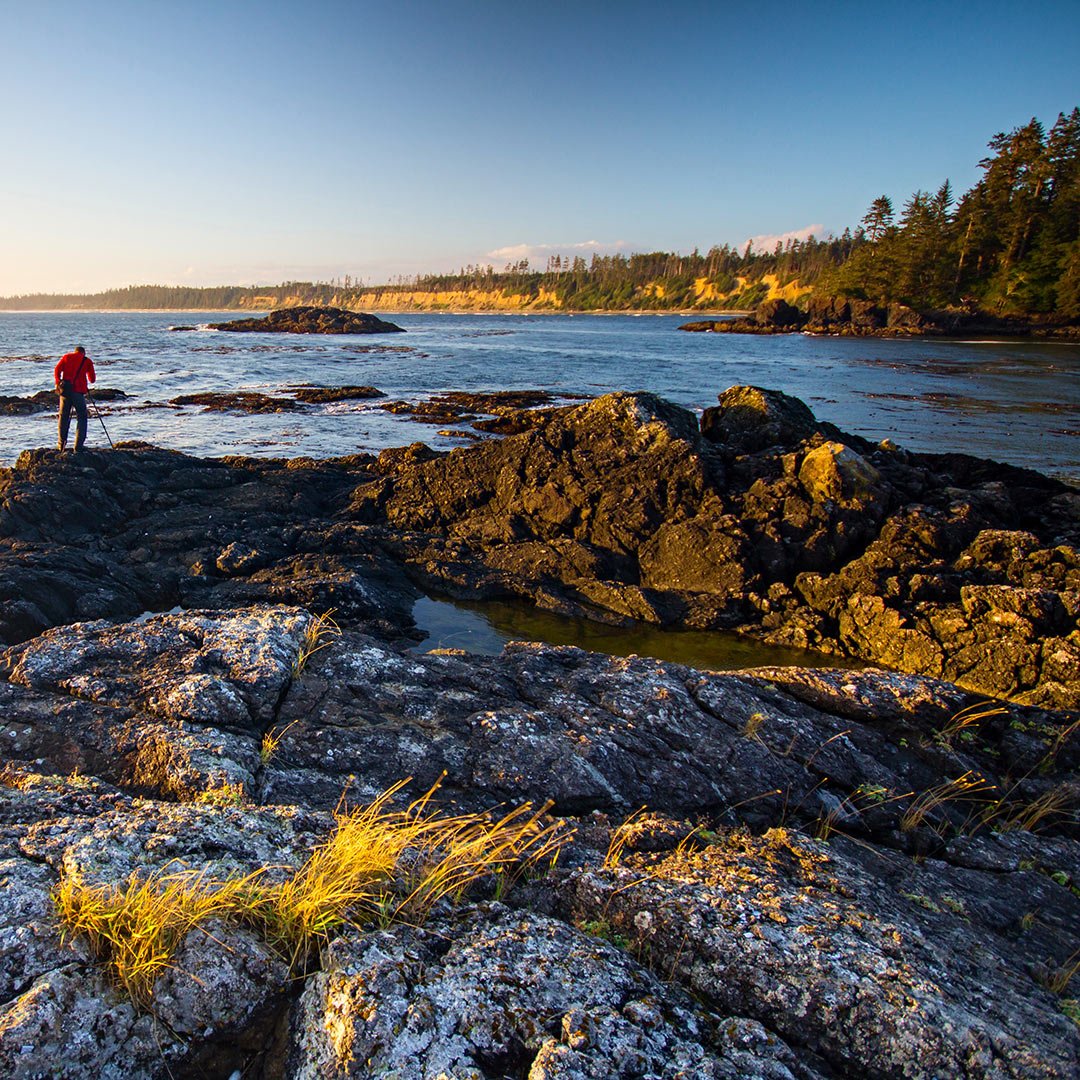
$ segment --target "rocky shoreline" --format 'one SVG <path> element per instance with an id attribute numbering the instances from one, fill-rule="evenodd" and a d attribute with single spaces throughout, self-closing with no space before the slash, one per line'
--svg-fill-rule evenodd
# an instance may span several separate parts
<path id="1" fill-rule="evenodd" d="M 1027 337 L 1047 341 L 1080 342 L 1080 324 L 1031 318 L 1001 317 L 978 311 L 938 311 L 922 312 L 898 303 L 881 306 L 870 301 L 827 296 L 810 296 L 804 310 L 778 298 L 764 301 L 751 314 L 732 319 L 697 320 L 679 326 L 684 331 L 767 335 L 793 333 L 864 337 L 942 337 L 965 338 Z"/>
<path id="2" fill-rule="evenodd" d="M 846 435 L 778 392 L 737 386 L 700 418 L 649 394 L 616 394 L 560 408 L 538 399 L 492 402 L 501 438 L 442 454 L 421 445 L 327 461 L 193 458 L 136 443 L 75 456 L 30 450 L 0 476 L 0 716 L 0 862 L 0 1074 L 15 1077 L 250 1077 L 381 1076 L 557 1079 L 608 1077 L 1072 1077 L 1080 1061 L 1080 934 L 1080 493 L 1042 475 L 958 455 L 918 455 Z M 444 813 L 496 813 L 530 800 L 566 831 L 555 868 L 439 902 L 422 923 L 368 920 L 329 928 L 302 970 L 245 920 L 225 916 L 181 934 L 148 1002 L 130 1001 L 84 934 L 62 934 L 52 896 L 63 886 L 124 885 L 135 875 L 294 873 L 333 832 L 344 805 L 360 806 L 412 776 L 391 802 L 400 808 L 430 787 Z M 866 670 L 775 668 L 719 674 L 638 657 L 614 658 L 566 647 L 514 643 L 496 657 L 416 653 L 412 603 L 428 590 L 471 598 L 522 597 L 549 609 L 601 620 L 641 619 L 667 626 L 720 627 L 882 664 Z"/>

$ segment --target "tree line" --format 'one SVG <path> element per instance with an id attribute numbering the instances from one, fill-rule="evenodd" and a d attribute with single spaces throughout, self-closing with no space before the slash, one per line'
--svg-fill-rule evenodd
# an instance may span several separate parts
<path id="1" fill-rule="evenodd" d="M 1011 315 L 1080 317 L 1080 108 L 1060 114 L 1048 133 L 1037 119 L 989 141 L 990 154 L 979 162 L 981 178 L 957 200 L 947 179 L 934 191 L 915 191 L 897 213 L 888 194 L 875 199 L 857 227 L 835 237 L 790 240 L 766 252 L 724 245 L 686 254 L 666 252 L 580 256 L 551 255 L 542 271 L 523 258 L 502 267 L 472 264 L 450 273 L 398 277 L 382 285 L 366 285 L 349 277 L 331 282 L 286 282 L 276 286 L 203 288 L 143 285 L 85 295 L 48 294 L 0 298 L 0 309 L 98 308 L 219 310 L 296 304 L 330 304 L 357 309 L 376 305 L 389 293 L 479 292 L 520 299 L 521 305 L 573 310 L 683 310 L 696 307 L 752 308 L 775 287 L 795 283 L 819 293 L 863 298 L 884 304 L 900 302 L 921 310 L 961 307 Z"/>
<path id="2" fill-rule="evenodd" d="M 820 289 L 885 302 L 900 301 L 921 309 L 961 306 L 1003 314 L 1054 314 L 1071 319 L 1080 317 L 1080 108 L 1060 114 L 1048 133 L 1037 119 L 1009 132 L 996 134 L 988 145 L 992 153 L 980 161 L 981 179 L 957 201 L 947 180 L 934 192 L 917 191 L 905 202 L 897 219 L 891 200 L 884 195 L 875 200 L 863 218 L 851 256 L 819 280 Z"/>

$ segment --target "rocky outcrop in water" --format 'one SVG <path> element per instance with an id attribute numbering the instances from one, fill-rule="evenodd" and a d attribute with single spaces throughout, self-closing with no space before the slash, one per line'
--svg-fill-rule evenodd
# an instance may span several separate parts
<path id="1" fill-rule="evenodd" d="M 404 332 L 403 328 L 367 313 L 359 313 L 331 307 L 299 306 L 275 310 L 263 318 L 240 319 L 211 324 L 209 329 L 234 332 L 289 333 L 302 334 L 363 334 Z"/>
<path id="2" fill-rule="evenodd" d="M 318 405 L 382 397 L 383 392 L 372 386 L 352 386 L 330 387 L 299 386 L 290 388 L 292 396 L 274 395 L 251 391 L 230 391 L 224 392 L 208 391 L 178 396 L 167 403 L 172 406 L 201 406 L 207 411 L 223 411 L 253 414 L 297 411 L 305 405 Z"/>
<path id="3" fill-rule="evenodd" d="M 942 682 L 888 673 L 781 669 L 719 675 L 639 658 L 613 659 L 571 648 L 517 645 L 497 657 L 415 656 L 382 637 L 346 630 L 299 662 L 316 617 L 304 608 L 258 605 L 242 609 L 177 611 L 132 622 L 60 626 L 3 653 L 0 798 L 0 1072 L 13 1078 L 70 1077 L 262 1076 L 672 1077 L 1071 1077 L 1080 1053 L 1068 975 L 1080 919 L 1075 717 L 1014 705 L 970 713 L 981 699 Z M 194 871 L 219 880 L 270 866 L 286 874 L 328 836 L 343 796 L 355 806 L 411 771 L 416 792 L 445 769 L 444 808 L 493 809 L 532 796 L 557 800 L 551 811 L 578 829 L 553 872 L 440 906 L 423 925 L 365 923 L 334 929 L 302 976 L 251 926 L 224 918 L 190 929 L 154 986 L 150 1009 L 127 999 L 82 936 L 61 940 L 49 893 L 63 881 L 122 885 L 135 873 Z M 946 794 L 943 779 L 976 773 L 982 786 Z M 651 810 L 615 828 L 646 800 Z"/>
<path id="4" fill-rule="evenodd" d="M 801 309 L 781 299 L 764 300 L 749 317 L 697 320 L 679 326 L 682 331 L 750 334 L 803 333 L 863 337 L 992 336 L 1028 336 L 1068 341 L 1080 341 L 1080 326 L 1051 320 L 999 317 L 982 312 L 960 311 L 918 311 L 898 302 L 881 306 L 863 299 L 811 294 Z"/>
<path id="5" fill-rule="evenodd" d="M 13 643 L 57 624 L 95 618 L 129 618 L 142 611 L 268 601 L 337 608 L 348 619 L 379 618 L 380 604 L 395 610 L 389 622 L 407 633 L 414 585 L 471 598 L 521 596 L 554 610 L 604 620 L 639 619 L 667 626 L 734 628 L 778 644 L 817 649 L 953 681 L 995 696 L 1072 709 L 1080 702 L 1080 556 L 1080 496 L 1070 487 L 1038 474 L 957 455 L 919 455 L 868 443 L 817 421 L 802 403 L 772 391 L 732 387 L 701 417 L 646 394 L 611 395 L 576 407 L 519 411 L 498 417 L 514 435 L 446 455 L 419 446 L 331 462 L 204 461 L 146 448 L 87 452 L 74 461 L 47 451 L 28 452 L 0 480 L 0 569 L 13 586 L 0 600 L 0 639 Z"/>
<path id="6" fill-rule="evenodd" d="M 55 390 L 40 390 L 32 395 L 22 397 L 16 396 L 0 395 L 0 415 L 28 415 L 57 409 L 57 395 Z M 92 388 L 91 396 L 94 402 L 107 402 L 125 399 L 127 395 L 119 389 L 102 388 L 98 389 Z"/>
<path id="7" fill-rule="evenodd" d="M 146 448 L 86 452 L 77 460 L 31 451 L 0 479 L 0 568 L 13 587 L 0 600 L 0 639 L 13 643 L 57 624 L 95 618 L 129 618 L 142 611 L 268 601 L 337 608 L 348 619 L 378 618 L 382 603 L 396 611 L 388 621 L 407 633 L 413 584 L 471 598 L 521 596 L 554 610 L 604 620 L 639 619 L 667 626 L 731 627 L 778 644 L 817 649 L 953 681 L 995 696 L 1072 709 L 1080 702 L 1080 557 L 1080 496 L 1070 487 L 1038 474 L 958 455 L 919 455 L 869 443 L 816 420 L 804 404 L 775 392 L 733 387 L 701 418 L 649 395 L 611 395 L 576 407 L 521 410 L 498 418 L 513 435 L 446 455 L 419 446 L 331 462 L 204 461 Z"/>

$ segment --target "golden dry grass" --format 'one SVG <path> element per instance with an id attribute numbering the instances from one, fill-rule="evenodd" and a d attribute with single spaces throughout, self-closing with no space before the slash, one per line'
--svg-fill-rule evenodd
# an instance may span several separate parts
<path id="1" fill-rule="evenodd" d="M 996 789 L 978 774 L 968 771 L 961 776 L 934 786 L 917 795 L 901 816 L 900 827 L 902 831 L 910 831 L 921 826 L 925 822 L 938 816 L 943 807 L 953 804 L 980 800 L 985 794 Z"/>
<path id="2" fill-rule="evenodd" d="M 986 720 L 1008 714 L 1007 709 L 990 701 L 982 701 L 968 706 L 952 715 L 935 737 L 935 741 L 944 746 L 951 746 L 953 741 L 958 738 L 965 738 L 975 733 L 975 729 Z"/>
<path id="3" fill-rule="evenodd" d="M 631 814 L 618 826 L 613 830 L 609 839 L 609 844 L 601 867 L 606 870 L 614 869 L 620 865 L 625 848 L 634 835 L 638 821 L 646 812 L 647 808 L 643 806 Z"/>
<path id="4" fill-rule="evenodd" d="M 285 736 L 292 727 L 299 723 L 302 718 L 298 717 L 280 729 L 272 728 L 263 733 L 260 745 L 260 759 L 263 764 L 267 764 L 273 758 Z"/>
<path id="5" fill-rule="evenodd" d="M 1076 792 L 1068 785 L 1059 785 L 1027 803 L 1012 803 L 1001 800 L 990 805 L 982 815 L 982 822 L 999 832 L 1020 831 L 1037 832 L 1072 816 L 1076 803 Z"/>
<path id="6" fill-rule="evenodd" d="M 341 629 L 333 617 L 336 609 L 330 609 L 325 612 L 314 616 L 306 629 L 300 644 L 297 657 L 293 665 L 292 676 L 297 679 L 303 672 L 312 655 L 333 643 L 341 634 Z"/>
<path id="7" fill-rule="evenodd" d="M 390 800 L 408 781 L 401 781 L 364 807 L 336 814 L 336 828 L 326 842 L 316 847 L 303 865 L 280 880 L 270 880 L 282 868 L 262 867 L 247 875 L 216 879 L 204 872 L 134 876 L 125 884 L 86 885 L 75 875 L 65 876 L 53 894 L 65 934 L 83 935 L 135 1002 L 149 1003 L 156 979 L 171 965 L 173 955 L 187 934 L 215 919 L 252 927 L 299 972 L 305 969 L 315 949 L 339 927 L 397 920 L 421 921 L 438 901 L 448 896 L 459 898 L 474 882 L 498 873 L 502 882 L 525 869 L 553 859 L 571 834 L 558 825 L 541 822 L 547 807 L 536 810 L 525 804 L 495 821 L 480 813 L 444 817 L 429 807 L 434 788 L 402 812 L 389 809 Z"/>

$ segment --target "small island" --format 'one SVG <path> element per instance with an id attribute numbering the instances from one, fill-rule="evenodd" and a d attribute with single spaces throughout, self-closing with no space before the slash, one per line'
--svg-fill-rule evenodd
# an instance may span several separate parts
<path id="1" fill-rule="evenodd" d="M 250 318 L 210 324 L 210 328 L 218 331 L 310 334 L 364 334 L 404 332 L 403 328 L 368 313 L 347 311 L 341 308 L 318 306 L 302 306 L 271 311 L 265 318 Z"/>

